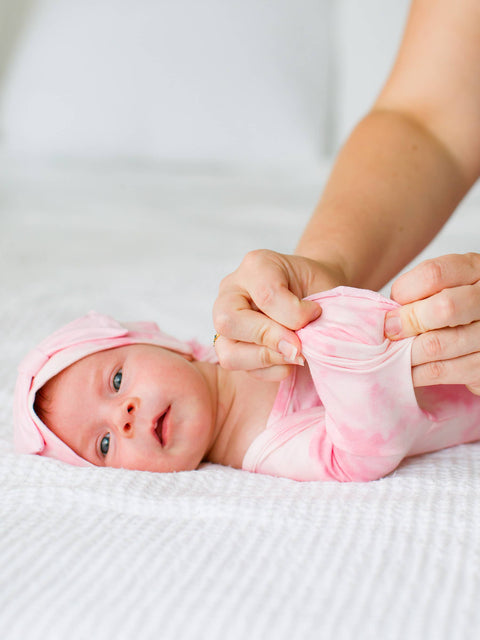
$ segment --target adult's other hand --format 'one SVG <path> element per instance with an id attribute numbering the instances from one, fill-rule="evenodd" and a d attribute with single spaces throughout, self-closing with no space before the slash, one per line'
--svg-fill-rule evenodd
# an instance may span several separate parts
<path id="1" fill-rule="evenodd" d="M 393 284 L 391 296 L 401 307 L 387 314 L 385 326 L 386 336 L 393 340 L 411 336 L 418 336 L 412 344 L 412 373 L 414 386 L 427 386 L 439 384 L 464 384 L 474 393 L 480 395 L 480 253 L 470 253 L 461 255 L 453 254 L 425 261 L 399 277 Z"/>

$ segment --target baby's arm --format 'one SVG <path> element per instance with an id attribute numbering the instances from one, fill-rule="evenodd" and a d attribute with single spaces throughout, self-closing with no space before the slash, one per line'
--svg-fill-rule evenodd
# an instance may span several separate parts
<path id="1" fill-rule="evenodd" d="M 309 370 L 298 370 L 295 377 L 286 381 L 281 388 L 271 418 L 271 425 L 247 454 L 246 468 L 253 471 L 285 476 L 299 480 L 367 481 L 380 478 L 391 472 L 411 451 L 417 437 L 430 428 L 430 423 L 418 406 L 410 375 L 410 340 L 393 344 L 382 335 L 385 312 L 396 304 L 374 292 L 341 287 L 311 296 L 310 300 L 323 306 L 322 316 L 297 332 Z"/>
<path id="2" fill-rule="evenodd" d="M 384 314 L 396 304 L 374 292 L 341 287 L 335 290 L 310 297 L 322 305 L 323 313 L 320 318 L 298 332 L 314 383 L 325 409 L 324 429 L 319 429 L 316 445 L 319 457 L 326 471 L 354 480 L 369 480 L 381 477 L 394 469 L 405 457 L 480 439 L 480 398 L 473 395 L 462 385 L 439 386 L 414 391 L 410 367 L 412 338 L 393 343 L 383 337 Z"/>

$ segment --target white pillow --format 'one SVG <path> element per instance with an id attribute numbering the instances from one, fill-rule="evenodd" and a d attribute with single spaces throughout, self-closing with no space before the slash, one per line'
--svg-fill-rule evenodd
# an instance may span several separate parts
<path id="1" fill-rule="evenodd" d="M 162 0 L 37 0 L 3 85 L 0 124 L 4 144 L 9 150 L 52 155 L 83 156 L 146 156 L 158 159 L 306 163 L 316 162 L 324 150 L 328 68 L 329 0 L 241 0 Z"/>

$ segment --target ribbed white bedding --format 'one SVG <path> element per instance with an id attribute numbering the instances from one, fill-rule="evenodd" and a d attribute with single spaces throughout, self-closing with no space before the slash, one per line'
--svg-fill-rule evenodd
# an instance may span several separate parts
<path id="1" fill-rule="evenodd" d="M 463 446 L 406 461 L 392 476 L 370 484 L 298 483 L 211 465 L 192 473 L 160 474 L 119 470 L 74 468 L 55 461 L 16 455 L 12 447 L 11 401 L 17 364 L 26 350 L 59 325 L 93 308 L 124 320 L 155 320 L 168 332 L 209 342 L 213 333 L 210 312 L 220 278 L 237 266 L 246 250 L 261 247 L 291 250 L 317 199 L 327 167 L 314 174 L 172 166 L 2 162 L 0 188 L 0 265 L 2 302 L 0 306 L 0 637 L 9 640 L 158 639 L 166 640 L 223 639 L 448 640 L 478 638 L 480 631 L 480 444 Z M 473 193 L 425 255 L 480 249 L 478 222 L 480 199 Z"/>

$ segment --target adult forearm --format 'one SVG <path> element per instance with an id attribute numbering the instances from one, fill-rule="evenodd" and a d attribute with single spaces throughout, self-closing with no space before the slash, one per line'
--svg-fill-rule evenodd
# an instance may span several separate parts
<path id="1" fill-rule="evenodd" d="M 398 111 L 374 109 L 356 127 L 340 153 L 319 203 L 297 246 L 296 253 L 334 265 L 343 273 L 345 284 L 377 289 L 382 286 L 422 250 L 440 229 L 470 187 L 472 181 L 463 172 L 448 150 L 418 121 Z"/>

